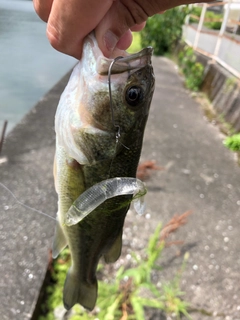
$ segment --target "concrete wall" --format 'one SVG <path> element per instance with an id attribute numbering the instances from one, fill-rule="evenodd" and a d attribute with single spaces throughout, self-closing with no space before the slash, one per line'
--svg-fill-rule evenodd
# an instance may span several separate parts
<path id="1" fill-rule="evenodd" d="M 240 84 L 239 86 L 240 81 L 229 73 L 222 67 L 216 63 L 212 64 L 209 60 L 207 64 L 206 62 L 205 74 L 201 89 L 206 93 L 212 103 L 214 109 L 219 116 L 223 116 L 226 121 L 238 132 L 240 131 Z M 198 58 L 201 60 L 208 59 L 202 56 Z"/>
<path id="2" fill-rule="evenodd" d="M 213 106 L 213 107 L 217 114 L 225 119 L 233 128 L 236 132 L 240 132 L 240 79 L 238 79 L 216 62 L 217 63 L 212 63 L 212 60 L 199 52 L 195 52 L 198 60 L 205 68 L 204 77 L 202 85 L 200 89 L 205 93 L 206 93 Z M 180 43 L 176 49 L 177 56 L 182 49 L 184 45 Z"/>

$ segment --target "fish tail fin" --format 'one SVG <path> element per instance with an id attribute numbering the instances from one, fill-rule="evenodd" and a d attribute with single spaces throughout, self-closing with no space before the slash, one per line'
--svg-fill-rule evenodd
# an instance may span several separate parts
<path id="1" fill-rule="evenodd" d="M 79 281 L 79 276 L 74 272 L 72 266 L 69 270 L 65 281 L 63 293 L 63 301 L 65 309 L 70 310 L 77 302 L 85 308 L 91 311 L 95 307 L 97 296 L 97 280 L 96 280 L 91 284 L 87 284 L 87 283 L 80 280 Z"/>
<path id="2" fill-rule="evenodd" d="M 118 235 L 116 239 L 110 248 L 104 255 L 104 259 L 106 263 L 112 263 L 116 261 L 119 257 L 121 253 L 122 247 L 122 230 L 121 230 Z"/>

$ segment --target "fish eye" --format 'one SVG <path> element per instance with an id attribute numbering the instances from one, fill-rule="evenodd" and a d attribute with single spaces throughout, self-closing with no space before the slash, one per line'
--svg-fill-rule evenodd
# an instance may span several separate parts
<path id="1" fill-rule="evenodd" d="M 131 106 L 135 106 L 140 103 L 143 99 L 143 91 L 141 87 L 135 86 L 130 86 L 126 91 L 126 99 L 127 103 Z"/>

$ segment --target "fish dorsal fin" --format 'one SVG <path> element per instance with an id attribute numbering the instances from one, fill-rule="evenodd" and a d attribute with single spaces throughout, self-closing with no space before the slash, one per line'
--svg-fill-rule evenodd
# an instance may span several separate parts
<path id="1" fill-rule="evenodd" d="M 104 254 L 104 259 L 106 263 L 112 263 L 116 261 L 119 257 L 121 253 L 122 245 L 122 229 L 119 233 L 119 234 L 113 244 L 110 248 L 106 254 Z"/>
<path id="2" fill-rule="evenodd" d="M 52 256 L 55 260 L 59 254 L 67 245 L 67 241 L 65 237 L 64 233 L 60 224 L 58 220 L 57 221 L 53 242 L 52 251 Z"/>

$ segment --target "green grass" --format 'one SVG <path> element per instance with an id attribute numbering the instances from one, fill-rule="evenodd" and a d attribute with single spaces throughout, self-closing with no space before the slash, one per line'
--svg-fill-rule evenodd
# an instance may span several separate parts
<path id="1" fill-rule="evenodd" d="M 226 138 L 224 141 L 224 145 L 231 150 L 235 152 L 240 152 L 240 133 L 238 133 Z"/>
<path id="2" fill-rule="evenodd" d="M 177 271 L 173 280 L 162 285 L 160 289 L 152 279 L 152 275 L 161 272 L 161 266 L 159 266 L 159 260 L 165 247 L 165 240 L 169 236 L 159 225 L 151 236 L 143 256 L 139 257 L 133 252 L 132 255 L 134 262 L 134 268 L 125 269 L 124 266 L 120 267 L 116 274 L 111 280 L 107 282 L 99 280 L 97 307 L 93 312 L 88 312 L 78 305 L 74 306 L 71 314 L 68 320 L 92 320 L 96 319 L 107 320 L 121 319 L 132 320 L 141 320 L 145 319 L 145 309 L 149 308 L 162 311 L 166 314 L 175 314 L 177 319 L 181 319 L 181 315 L 185 315 L 189 319 L 191 319 L 187 311 L 189 306 L 183 299 L 184 294 L 180 288 L 180 282 L 187 260 L 187 255 L 184 256 L 182 267 Z M 62 291 L 67 271 L 70 265 L 70 261 L 69 250 L 65 250 L 53 264 L 52 278 L 53 282 L 46 290 L 48 295 L 47 299 L 42 306 L 43 315 L 38 318 L 38 320 L 55 320 L 54 311 L 57 307 L 62 306 Z M 101 275 L 101 269 L 103 267 L 102 263 L 98 269 L 98 279 Z M 144 297 L 141 292 L 145 292 Z"/>

